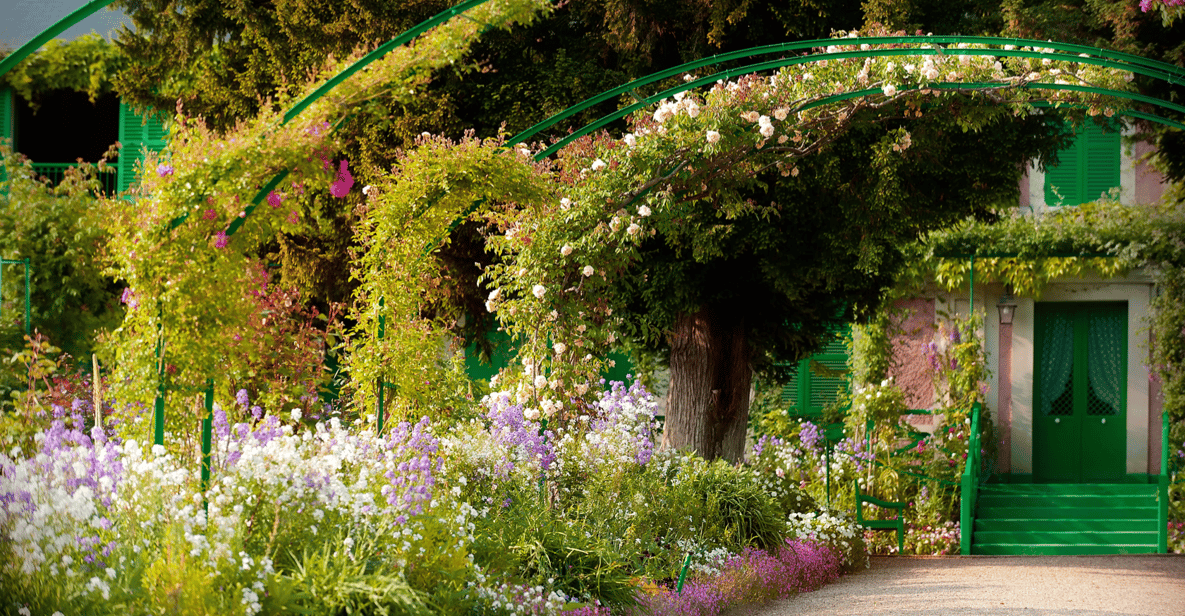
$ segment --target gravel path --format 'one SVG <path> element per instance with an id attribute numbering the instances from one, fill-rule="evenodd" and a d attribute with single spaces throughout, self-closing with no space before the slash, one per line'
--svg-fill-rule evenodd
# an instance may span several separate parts
<path id="1" fill-rule="evenodd" d="M 773 603 L 746 613 L 761 616 L 886 616 L 890 615 L 947 616 L 952 615 L 1051 616 L 1185 616 L 1185 555 L 1151 555 L 1139 556 L 920 557 L 874 557 L 870 569 L 846 576 L 820 590 Z"/>

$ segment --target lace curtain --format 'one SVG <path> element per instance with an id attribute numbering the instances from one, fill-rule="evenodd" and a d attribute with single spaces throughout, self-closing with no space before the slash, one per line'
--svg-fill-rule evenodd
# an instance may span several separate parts
<path id="1" fill-rule="evenodd" d="M 1073 322 L 1063 314 L 1052 314 L 1046 321 L 1039 369 L 1041 386 L 1040 412 L 1042 416 L 1052 415 L 1052 402 L 1065 391 L 1071 375 L 1073 364 Z"/>
<path id="2" fill-rule="evenodd" d="M 1126 355 L 1122 347 L 1126 343 L 1121 316 L 1116 314 L 1093 315 L 1089 318 L 1088 337 L 1088 381 L 1096 396 L 1111 407 L 1111 411 L 1103 413 L 1094 412 L 1090 414 L 1101 414 L 1114 415 L 1119 413 L 1122 397 L 1122 381 L 1123 367 L 1121 362 Z"/>

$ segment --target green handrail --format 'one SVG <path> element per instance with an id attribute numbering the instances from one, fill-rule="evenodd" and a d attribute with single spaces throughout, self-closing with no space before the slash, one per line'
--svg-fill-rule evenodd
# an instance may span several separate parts
<path id="1" fill-rule="evenodd" d="M 1161 461 L 1160 472 L 1158 476 L 1158 553 L 1168 554 L 1168 515 L 1169 493 L 1169 471 L 1170 417 L 1168 411 L 1163 409 L 1161 420 L 1162 426 L 1161 433 Z"/>
<path id="2" fill-rule="evenodd" d="M 961 495 L 960 535 L 961 555 L 971 555 L 972 540 L 981 460 L 980 447 L 980 416 L 982 408 L 980 402 L 972 404 L 970 431 L 968 438 L 968 449 L 965 469 L 962 476 Z"/>

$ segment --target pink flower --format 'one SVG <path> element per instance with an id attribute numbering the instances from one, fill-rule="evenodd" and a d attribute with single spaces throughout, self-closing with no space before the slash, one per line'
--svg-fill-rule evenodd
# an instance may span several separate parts
<path id="1" fill-rule="evenodd" d="M 216 211 L 213 209 L 207 209 L 203 214 L 203 220 L 214 220 L 216 217 Z"/>
<path id="2" fill-rule="evenodd" d="M 138 301 L 135 296 L 135 293 L 129 287 L 124 289 L 123 293 L 121 297 L 121 302 L 128 305 L 129 309 L 134 309 L 138 307 Z"/>
<path id="3" fill-rule="evenodd" d="M 348 161 L 344 159 L 340 162 L 340 167 L 337 176 L 337 180 L 332 183 L 330 189 L 331 195 L 338 198 L 344 198 L 353 186 L 354 182 L 348 168 Z"/>
<path id="4" fill-rule="evenodd" d="M 215 236 L 215 248 L 222 249 L 227 247 L 228 243 L 228 238 L 225 231 L 219 231 Z"/>
<path id="5" fill-rule="evenodd" d="M 270 206 L 274 208 L 278 208 L 282 203 L 282 199 L 281 195 L 277 193 L 273 189 L 269 194 L 267 198 L 267 202 Z"/>
<path id="6" fill-rule="evenodd" d="M 164 177 L 173 175 L 175 170 L 173 166 L 169 164 L 165 163 L 160 163 L 157 168 L 157 172 L 159 177 Z"/>
<path id="7" fill-rule="evenodd" d="M 296 211 L 292 211 L 287 221 L 293 224 L 297 224 L 300 219 L 299 215 Z"/>

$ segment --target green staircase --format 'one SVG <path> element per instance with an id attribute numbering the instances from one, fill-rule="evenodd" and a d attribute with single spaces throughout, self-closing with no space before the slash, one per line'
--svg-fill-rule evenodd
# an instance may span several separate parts
<path id="1" fill-rule="evenodd" d="M 1145 484 L 984 484 L 979 488 L 971 549 L 971 554 L 990 555 L 1070 555 L 1158 553 L 1158 486 Z"/>

